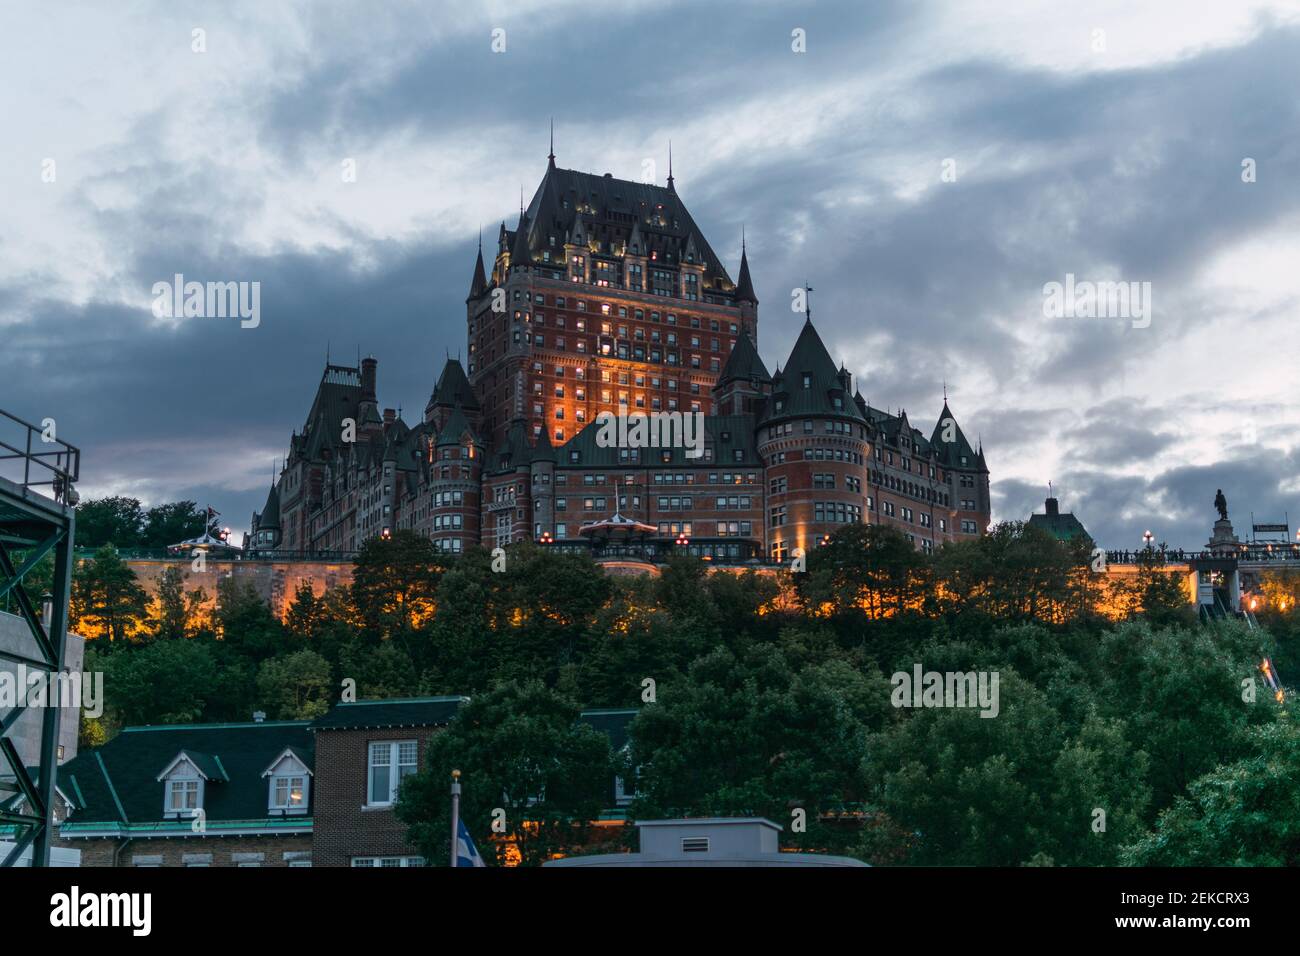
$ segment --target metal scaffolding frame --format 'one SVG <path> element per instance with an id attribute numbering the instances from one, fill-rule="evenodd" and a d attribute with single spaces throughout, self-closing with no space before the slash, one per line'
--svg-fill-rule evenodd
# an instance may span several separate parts
<path id="1" fill-rule="evenodd" d="M 72 572 L 76 493 L 73 486 L 79 478 L 80 450 L 54 437 L 52 423 L 44 430 L 0 409 L 0 600 L 9 602 L 29 627 L 34 650 L 30 655 L 0 648 L 0 658 L 56 678 L 64 668 L 68 606 Z M 0 828 L 13 829 L 13 845 L 0 861 L 0 866 L 15 866 L 29 848 L 31 866 L 48 866 L 52 839 L 61 708 L 56 695 L 40 709 L 41 723 L 38 766 L 26 767 L 8 733 L 29 708 L 22 699 L 0 719 Z M 46 555 L 53 553 L 54 569 L 48 598 L 43 598 L 44 609 L 34 603 L 25 586 L 25 579 Z"/>

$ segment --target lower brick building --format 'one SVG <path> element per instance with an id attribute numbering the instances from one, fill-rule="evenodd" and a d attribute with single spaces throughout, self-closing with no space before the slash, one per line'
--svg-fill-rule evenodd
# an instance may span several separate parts
<path id="1" fill-rule="evenodd" d="M 422 866 L 426 861 L 407 842 L 405 825 L 396 819 L 394 806 L 402 779 L 423 769 L 428 739 L 448 724 L 467 697 L 435 697 L 403 700 L 362 701 L 338 704 L 310 726 L 316 742 L 316 797 L 312 843 L 313 861 L 320 866 L 384 867 Z"/>
<path id="2" fill-rule="evenodd" d="M 313 817 L 313 740 L 307 721 L 255 721 L 246 723 L 128 727 L 102 748 L 83 752 L 60 768 L 58 782 L 65 810 L 59 826 L 57 845 L 81 850 L 81 866 L 311 866 Z"/>

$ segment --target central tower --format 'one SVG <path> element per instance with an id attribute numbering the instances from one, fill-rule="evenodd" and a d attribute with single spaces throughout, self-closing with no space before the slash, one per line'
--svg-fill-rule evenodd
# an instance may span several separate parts
<path id="1" fill-rule="evenodd" d="M 504 439 L 512 423 L 522 423 L 535 443 L 544 432 L 551 443 L 567 442 L 602 412 L 624 415 L 672 411 L 713 413 L 713 389 L 739 335 L 757 345 L 757 302 L 743 246 L 737 281 L 733 281 L 677 194 L 671 171 L 664 186 L 557 168 L 552 153 L 543 179 L 512 231 L 502 223 L 490 273 L 485 265 L 481 243 L 467 300 L 468 375 L 482 409 L 482 431 L 492 445 Z"/>

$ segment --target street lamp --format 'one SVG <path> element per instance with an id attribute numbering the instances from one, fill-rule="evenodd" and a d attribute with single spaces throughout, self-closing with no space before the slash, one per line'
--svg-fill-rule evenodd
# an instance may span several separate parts
<path id="1" fill-rule="evenodd" d="M 1151 549 L 1151 543 L 1153 539 L 1154 535 L 1149 529 L 1143 533 L 1143 538 L 1147 549 Z"/>
<path id="2" fill-rule="evenodd" d="M 539 536 L 538 543 L 542 545 L 548 545 L 553 543 L 553 537 L 549 531 L 545 531 Z"/>

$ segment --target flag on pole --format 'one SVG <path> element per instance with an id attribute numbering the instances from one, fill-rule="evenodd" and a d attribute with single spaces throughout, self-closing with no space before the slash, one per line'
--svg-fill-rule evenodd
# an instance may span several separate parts
<path id="1" fill-rule="evenodd" d="M 485 867 L 485 863 L 479 853 L 462 819 L 458 826 L 457 867 Z"/>

